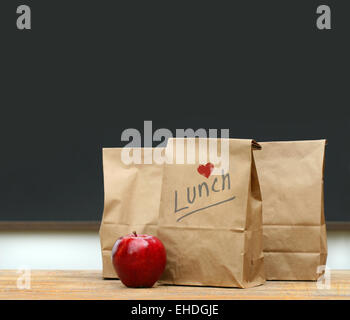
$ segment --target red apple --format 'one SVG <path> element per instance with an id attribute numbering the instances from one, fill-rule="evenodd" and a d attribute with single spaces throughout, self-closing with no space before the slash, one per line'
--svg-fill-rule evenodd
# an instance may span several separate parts
<path id="1" fill-rule="evenodd" d="M 114 268 L 118 276 L 124 285 L 128 287 L 152 287 L 157 280 L 159 279 L 165 268 L 166 262 L 166 251 L 161 241 L 156 237 L 148 235 L 137 235 L 135 231 L 134 233 L 120 238 L 116 241 L 112 250 L 112 260 Z"/>

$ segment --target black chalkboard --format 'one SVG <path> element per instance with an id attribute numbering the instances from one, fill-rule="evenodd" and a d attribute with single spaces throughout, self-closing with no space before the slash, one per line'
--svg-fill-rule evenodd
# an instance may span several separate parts
<path id="1" fill-rule="evenodd" d="M 144 120 L 152 120 L 154 129 L 167 128 L 175 132 L 175 128 L 229 128 L 231 137 L 253 138 L 257 141 L 328 138 L 325 177 L 326 220 L 331 221 L 350 221 L 348 206 L 348 192 L 350 188 L 350 151 L 348 147 L 349 107 L 349 57 L 350 5 L 345 1 L 329 2 L 332 12 L 332 29 L 319 31 L 316 27 L 318 1 L 151 1 L 19 1 L 2 0 L 0 5 L 1 59 L 1 90 L 0 221 L 95 221 L 101 219 L 103 207 L 103 191 L 101 147 L 123 146 L 120 133 L 127 128 L 143 129 Z M 32 30 L 16 30 L 16 6 L 24 3 L 30 5 L 32 13 Z"/>

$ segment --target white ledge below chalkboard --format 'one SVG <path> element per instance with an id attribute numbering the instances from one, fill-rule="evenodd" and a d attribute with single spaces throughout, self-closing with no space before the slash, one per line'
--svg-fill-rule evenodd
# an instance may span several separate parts
<path id="1" fill-rule="evenodd" d="M 80 230 L 83 231 L 98 231 L 100 226 L 100 222 L 96 221 L 0 221 L 0 231 L 7 231 L 26 230 L 30 231 L 37 230 L 50 230 L 61 231 L 59 230 L 76 231 Z M 339 221 L 329 221 L 331 222 L 326 222 L 327 230 L 350 230 L 350 221 L 343 222 Z"/>

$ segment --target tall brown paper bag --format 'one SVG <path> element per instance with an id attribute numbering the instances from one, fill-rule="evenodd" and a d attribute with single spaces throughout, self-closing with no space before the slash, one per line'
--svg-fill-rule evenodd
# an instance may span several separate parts
<path id="1" fill-rule="evenodd" d="M 323 175 L 324 167 L 324 157 L 326 140 L 314 140 L 310 141 L 261 142 L 262 149 L 254 152 L 263 200 L 263 228 L 265 265 L 266 279 L 271 280 L 316 280 L 323 273 L 327 257 L 327 242 L 324 212 Z"/>
<path id="2" fill-rule="evenodd" d="M 111 253 L 114 243 L 119 237 L 127 235 L 134 231 L 140 234 L 147 233 L 145 234 L 156 235 L 156 231 L 158 219 L 160 200 L 163 166 L 152 162 L 152 153 L 154 149 L 148 147 L 148 153 L 142 148 L 125 149 L 127 148 L 103 148 L 103 165 L 104 187 L 105 196 L 103 217 L 100 229 L 100 238 L 102 254 L 103 270 L 103 278 L 117 278 L 111 260 Z M 125 164 L 121 157 L 123 149 L 131 152 L 136 151 L 141 151 L 141 164 Z"/>
<path id="3" fill-rule="evenodd" d="M 188 151 L 186 146 L 190 139 L 184 139 L 185 158 L 196 156 L 195 164 L 165 164 L 164 168 L 158 234 L 167 251 L 167 266 L 160 281 L 167 284 L 213 286 L 238 287 L 245 288 L 259 285 L 265 282 L 263 263 L 261 197 L 252 151 L 252 145 L 259 147 L 254 141 L 248 140 L 229 139 L 229 170 L 219 175 L 212 175 L 207 178 L 199 174 L 197 170 L 200 164 L 197 156 L 189 153 L 198 154 L 199 139 L 195 139 L 196 143 L 195 151 Z M 178 145 L 174 142 L 179 139 L 169 139 L 167 147 L 173 146 L 174 152 L 167 157 L 175 157 Z"/>

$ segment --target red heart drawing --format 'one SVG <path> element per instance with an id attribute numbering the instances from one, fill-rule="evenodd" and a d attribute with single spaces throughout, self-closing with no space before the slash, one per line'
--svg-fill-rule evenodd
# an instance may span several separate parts
<path id="1" fill-rule="evenodd" d="M 214 165 L 210 162 L 205 165 L 199 165 L 197 169 L 198 173 L 206 177 L 207 179 L 210 176 L 214 168 Z"/>

